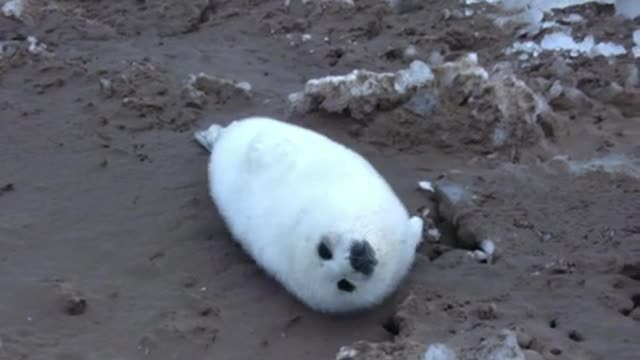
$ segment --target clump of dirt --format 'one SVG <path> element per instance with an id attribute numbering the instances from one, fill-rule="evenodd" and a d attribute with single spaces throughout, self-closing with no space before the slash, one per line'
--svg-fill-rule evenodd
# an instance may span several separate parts
<path id="1" fill-rule="evenodd" d="M 543 96 L 535 92 L 523 81 L 516 77 L 509 63 L 499 63 L 489 72 L 477 64 L 476 54 L 470 54 L 460 59 L 435 67 L 436 80 L 433 85 L 414 95 L 413 99 L 402 107 L 388 113 L 377 115 L 373 124 L 366 129 L 365 136 L 369 141 L 385 144 L 396 147 L 403 151 L 422 151 L 427 143 L 451 150 L 461 148 L 481 155 L 500 154 L 506 156 L 512 163 L 520 162 L 521 153 L 531 149 L 537 150 L 536 156 L 540 156 L 549 148 L 547 140 L 554 137 L 555 116 Z"/>

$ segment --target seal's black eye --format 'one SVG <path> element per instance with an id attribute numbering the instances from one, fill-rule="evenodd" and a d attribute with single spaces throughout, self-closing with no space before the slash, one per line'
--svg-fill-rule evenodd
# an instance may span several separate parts
<path id="1" fill-rule="evenodd" d="M 318 256 L 324 260 L 328 260 L 332 259 L 332 253 L 331 251 L 324 241 L 322 241 L 318 246 Z"/>
<path id="2" fill-rule="evenodd" d="M 345 279 L 341 279 L 337 284 L 338 289 L 342 291 L 349 292 L 353 292 L 355 289 L 355 285 L 352 284 L 352 283 Z"/>

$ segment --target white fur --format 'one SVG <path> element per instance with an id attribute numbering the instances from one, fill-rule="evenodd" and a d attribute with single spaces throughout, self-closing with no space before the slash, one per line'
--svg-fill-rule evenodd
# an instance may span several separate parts
<path id="1" fill-rule="evenodd" d="M 211 152 L 208 170 L 211 197 L 233 236 L 262 268 L 302 301 L 315 310 L 335 313 L 365 309 L 381 302 L 395 290 L 412 265 L 416 247 L 422 240 L 423 221 L 418 217 L 410 217 L 406 209 L 380 174 L 359 154 L 316 132 L 270 118 L 253 117 L 233 122 L 225 128 L 216 125 L 195 134 L 197 141 Z M 353 240 L 367 240 L 376 252 L 378 264 L 370 277 L 354 271 L 349 264 L 349 250 Z M 328 239 L 333 255 L 332 261 L 319 258 L 317 247 L 322 238 Z M 344 277 L 356 285 L 356 290 L 350 293 L 338 290 L 336 283 Z"/>

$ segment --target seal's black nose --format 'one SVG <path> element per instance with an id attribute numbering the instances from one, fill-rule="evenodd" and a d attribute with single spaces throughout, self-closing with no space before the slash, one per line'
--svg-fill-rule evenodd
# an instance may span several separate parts
<path id="1" fill-rule="evenodd" d="M 351 247 L 349 257 L 352 268 L 356 271 L 368 276 L 372 274 L 377 263 L 374 249 L 371 246 L 367 241 L 355 241 Z"/>

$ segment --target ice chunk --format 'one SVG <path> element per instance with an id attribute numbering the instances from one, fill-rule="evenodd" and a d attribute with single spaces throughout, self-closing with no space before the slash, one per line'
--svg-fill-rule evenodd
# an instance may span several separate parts
<path id="1" fill-rule="evenodd" d="M 440 74 L 439 79 L 440 85 L 447 87 L 451 85 L 456 79 L 460 77 L 470 79 L 474 78 L 483 81 L 489 78 L 488 72 L 482 67 L 478 65 L 478 58 L 477 53 L 468 53 L 458 61 L 445 63 L 438 67 L 437 69 Z"/>
<path id="2" fill-rule="evenodd" d="M 399 71 L 394 85 L 396 90 L 400 93 L 403 94 L 409 90 L 409 89 L 419 87 L 433 80 L 434 76 L 429 66 L 422 61 L 416 60 L 411 63 L 409 69 Z"/>
<path id="3" fill-rule="evenodd" d="M 350 7 L 354 7 L 355 5 L 354 0 L 301 0 L 302 4 L 313 3 L 331 3 L 339 5 L 342 5 Z M 291 0 L 285 0 L 284 4 L 288 8 L 291 4 Z"/>
<path id="4" fill-rule="evenodd" d="M 5 2 L 3 6 L 2 7 L 2 13 L 6 16 L 8 17 L 21 18 L 25 5 L 23 0 L 10 0 L 6 2 Z"/>
<path id="5" fill-rule="evenodd" d="M 616 14 L 632 19 L 640 16 L 640 1 L 636 0 L 616 0 L 615 2 Z"/>
<path id="6" fill-rule="evenodd" d="M 240 82 L 233 80 L 229 80 L 214 76 L 210 76 L 204 73 L 200 73 L 196 75 L 194 74 L 189 75 L 188 81 L 183 89 L 183 96 L 189 105 L 198 108 L 204 107 L 208 98 L 212 98 L 218 103 L 225 102 L 234 97 L 248 99 L 252 98 L 252 87 L 250 83 L 246 82 Z"/>
<path id="7" fill-rule="evenodd" d="M 601 55 L 606 57 L 623 55 L 627 53 L 626 49 L 621 45 L 610 42 L 602 42 L 604 43 L 599 43 L 594 46 L 591 51 L 591 55 Z"/>
<path id="8" fill-rule="evenodd" d="M 431 192 L 435 192 L 435 190 L 432 183 L 429 181 L 425 180 L 423 181 L 419 181 L 418 184 L 419 188 L 424 191 Z"/>
<path id="9" fill-rule="evenodd" d="M 440 343 L 436 343 L 429 346 L 423 357 L 424 360 L 457 360 L 457 356 L 456 356 L 455 352 L 445 345 Z"/>
<path id="10" fill-rule="evenodd" d="M 470 5 L 480 3 L 484 3 L 495 4 L 500 2 L 503 0 L 465 0 L 465 4 Z"/>
<path id="11" fill-rule="evenodd" d="M 28 51 L 33 54 L 35 55 L 39 55 L 43 54 L 47 52 L 47 48 L 45 44 L 39 43 L 37 39 L 33 36 L 29 36 L 28 38 L 27 36 L 28 47 Z"/>
<path id="12" fill-rule="evenodd" d="M 357 69 L 345 75 L 334 75 L 310 80 L 305 84 L 304 91 L 289 95 L 290 109 L 295 112 L 307 112 L 317 110 L 323 110 L 328 112 L 341 113 L 347 110 L 352 117 L 360 119 L 377 110 L 393 108 L 402 104 L 409 100 L 416 90 L 423 87 L 432 81 L 434 77 L 430 67 L 422 61 L 414 60 L 407 69 L 403 69 L 396 72 L 385 72 L 379 73 L 363 69 Z"/>
<path id="13" fill-rule="evenodd" d="M 575 13 L 571 13 L 563 18 L 562 20 L 565 22 L 570 23 L 576 23 L 581 22 L 585 19 L 580 15 Z"/>
<path id="14" fill-rule="evenodd" d="M 344 346 L 339 349 L 338 355 L 337 353 L 336 358 L 336 360 L 346 360 L 355 358 L 358 353 L 357 350 L 354 349 L 348 346 Z"/>
<path id="15" fill-rule="evenodd" d="M 526 25 L 523 29 L 519 30 L 517 36 L 526 35 L 532 36 L 538 33 L 543 29 L 560 26 L 554 21 L 544 21 L 544 14 L 549 12 L 554 9 L 561 9 L 570 6 L 578 5 L 590 2 L 594 0 L 503 0 L 499 6 L 505 11 L 511 15 L 503 15 L 499 16 L 494 20 L 499 27 L 511 22 L 520 23 Z M 594 2 L 613 4 L 614 0 L 601 0 Z M 576 21 L 576 16 L 568 20 Z"/>
<path id="16" fill-rule="evenodd" d="M 594 2 L 606 4 L 613 4 L 616 0 L 503 0 L 500 5 L 503 9 L 512 11 L 515 10 L 519 10 L 527 8 L 532 9 L 538 9 L 546 12 L 555 9 L 561 9 L 572 6 L 579 5 L 591 2 Z M 629 1 L 633 2 L 634 0 Z"/>
<path id="17" fill-rule="evenodd" d="M 583 41 L 578 43 L 569 35 L 565 33 L 561 32 L 557 32 L 546 35 L 542 40 L 540 44 L 543 50 L 551 50 L 560 51 L 564 50 L 584 52 L 588 52 L 594 45 L 594 41 L 593 36 L 587 36 Z"/>
<path id="18" fill-rule="evenodd" d="M 530 0 L 505 0 L 501 2 L 501 7 L 504 9 L 508 11 L 521 10 L 525 9 L 530 2 Z"/>
<path id="19" fill-rule="evenodd" d="M 485 240 L 481 241 L 480 246 L 483 252 L 489 256 L 493 256 L 495 252 L 496 248 L 495 243 L 491 240 Z"/>
<path id="20" fill-rule="evenodd" d="M 498 335 L 483 340 L 479 346 L 475 354 L 475 359 L 492 360 L 525 360 L 524 354 L 518 344 L 516 333 L 506 329 L 501 331 Z"/>
<path id="21" fill-rule="evenodd" d="M 543 49 L 536 43 L 532 41 L 526 41 L 524 42 L 517 42 L 513 44 L 510 48 L 506 49 L 506 54 L 510 54 L 520 52 L 532 54 L 535 58 L 541 53 Z"/>
<path id="22" fill-rule="evenodd" d="M 610 42 L 605 42 L 597 43 L 592 35 L 588 35 L 581 41 L 576 41 L 569 34 L 562 32 L 555 32 L 544 36 L 539 45 L 531 41 L 515 43 L 509 48 L 505 52 L 509 54 L 517 52 L 523 52 L 530 53 L 537 57 L 543 51 L 570 51 L 572 55 L 585 54 L 591 56 L 596 56 L 601 55 L 606 57 L 623 55 L 627 52 L 624 46 Z"/>

